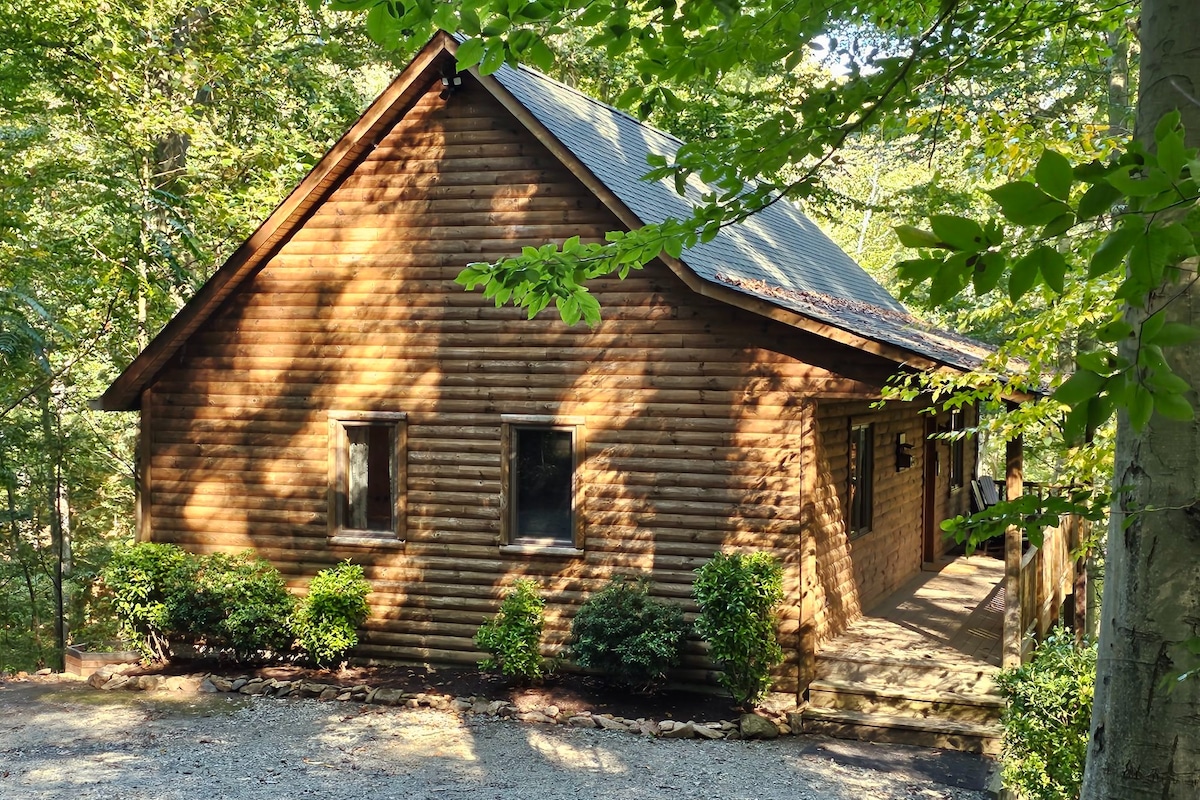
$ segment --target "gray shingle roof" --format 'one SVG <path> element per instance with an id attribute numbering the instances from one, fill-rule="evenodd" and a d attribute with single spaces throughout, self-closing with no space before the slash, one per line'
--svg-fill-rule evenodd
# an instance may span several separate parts
<path id="1" fill-rule="evenodd" d="M 688 219 L 703 193 L 713 191 L 693 175 L 688 182 L 686 197 L 678 195 L 671 179 L 649 182 L 640 179 L 650 168 L 646 160 L 649 153 L 671 158 L 682 144 L 678 139 L 639 122 L 635 118 L 525 67 L 514 69 L 505 66 L 493 76 L 590 169 L 644 223 L 660 222 L 667 218 Z M 683 261 L 700 276 L 713 281 L 719 271 L 793 290 L 822 293 L 842 299 L 866 302 L 888 309 L 903 310 L 901 305 L 794 205 L 783 200 L 735 226 L 724 228 L 711 242 L 699 244 L 684 253 Z"/>
<path id="2" fill-rule="evenodd" d="M 723 228 L 714 239 L 684 251 L 681 261 L 699 277 L 773 303 L 843 330 L 915 352 L 961 370 L 977 368 L 991 349 L 959 335 L 935 328 L 908 313 L 906 309 L 790 201 L 778 202 L 738 225 Z M 644 223 L 657 223 L 667 218 L 688 219 L 703 194 L 713 190 L 691 175 L 684 196 L 678 195 L 672 180 L 644 181 L 649 153 L 668 157 L 669 162 L 683 142 L 640 122 L 631 116 L 530 69 L 503 67 L 493 76 Z"/>

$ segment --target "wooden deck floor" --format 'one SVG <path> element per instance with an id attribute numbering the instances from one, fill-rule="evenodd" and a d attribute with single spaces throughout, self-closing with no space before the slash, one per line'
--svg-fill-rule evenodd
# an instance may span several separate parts
<path id="1" fill-rule="evenodd" d="M 1003 560 L 977 555 L 950 560 L 937 571 L 923 572 L 872 608 L 843 634 L 825 645 L 820 652 L 822 656 L 857 653 L 879 658 L 905 661 L 924 660 L 965 667 L 992 667 L 998 670 L 1001 662 L 1001 637 L 1004 611 Z"/>

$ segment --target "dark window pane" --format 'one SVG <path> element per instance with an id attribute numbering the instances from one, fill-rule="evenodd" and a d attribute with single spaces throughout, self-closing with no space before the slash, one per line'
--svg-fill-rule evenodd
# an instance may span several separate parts
<path id="1" fill-rule="evenodd" d="M 574 463 L 571 431 L 528 428 L 517 428 L 512 431 L 515 456 L 513 467 L 515 537 L 525 539 L 550 539 L 572 544 L 572 504 Z"/>
<path id="2" fill-rule="evenodd" d="M 395 529 L 392 465 L 393 449 L 393 431 L 391 425 L 354 425 L 345 427 L 348 441 L 346 506 L 345 513 L 347 527 L 358 530 L 390 531 Z"/>
<path id="3" fill-rule="evenodd" d="M 873 427 L 869 425 L 852 427 L 849 444 L 849 526 L 851 533 L 865 532 L 871 528 L 873 485 Z"/>
<path id="4" fill-rule="evenodd" d="M 960 437 L 950 440 L 950 484 L 952 488 L 964 486 L 965 458 L 964 438 Z M 952 431 L 962 432 L 965 428 L 963 413 L 956 410 L 951 413 L 950 427 Z"/>

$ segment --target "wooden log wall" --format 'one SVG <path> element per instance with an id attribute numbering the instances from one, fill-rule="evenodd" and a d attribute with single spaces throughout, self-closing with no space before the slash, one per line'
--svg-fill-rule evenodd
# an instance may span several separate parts
<path id="1" fill-rule="evenodd" d="M 149 448 L 152 495 L 146 503 L 154 538 L 202 551 L 253 549 L 273 561 L 298 589 L 317 570 L 347 558 L 364 565 L 375 590 L 359 655 L 373 659 L 471 663 L 479 658 L 471 637 L 517 575 L 541 580 L 549 601 L 549 637 L 555 648 L 566 640 L 573 609 L 612 575 L 652 573 L 656 594 L 690 605 L 693 571 L 721 548 L 767 549 L 785 561 L 788 597 L 779 628 L 788 656 L 776 688 L 796 690 L 799 595 L 801 417 L 814 395 L 865 396 L 873 390 L 860 380 L 796 357 L 796 353 L 821 353 L 826 360 L 877 371 L 883 366 L 853 351 L 830 352 L 827 342 L 694 294 L 657 262 L 621 281 L 594 282 L 605 320 L 595 329 L 564 326 L 552 309 L 531 321 L 453 283 L 463 266 L 576 235 L 598 240 L 619 222 L 484 90 L 467 78 L 463 89 L 444 102 L 437 80 L 259 271 L 196 334 L 144 398 L 152 424 Z M 586 419 L 586 451 L 582 469 L 585 552 L 579 556 L 506 553 L 500 542 L 501 414 L 553 414 Z M 331 544 L 326 508 L 328 412 L 332 409 L 407 413 L 405 540 L 365 547 Z M 699 642 L 691 642 L 681 681 L 712 681 L 711 667 Z"/>
<path id="2" fill-rule="evenodd" d="M 817 643 L 835 637 L 877 601 L 896 589 L 921 569 L 923 522 L 923 440 L 925 423 L 917 405 L 894 403 L 877 410 L 867 403 L 818 402 L 815 415 L 813 440 L 815 471 L 814 484 L 804 504 L 805 525 L 814 532 L 813 576 L 809 590 L 814 596 L 811 620 L 806 620 Z M 851 539 L 847 531 L 849 470 L 848 443 L 851 425 L 874 424 L 873 512 L 871 530 Z M 912 465 L 900 472 L 896 467 L 896 436 L 903 433 L 912 445 Z"/>

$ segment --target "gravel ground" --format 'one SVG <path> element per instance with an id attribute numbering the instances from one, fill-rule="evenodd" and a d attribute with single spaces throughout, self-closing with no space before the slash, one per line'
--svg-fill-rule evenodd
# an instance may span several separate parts
<path id="1" fill-rule="evenodd" d="M 660 740 L 621 733 L 512 722 L 432 710 L 198 694 L 175 696 L 96 691 L 77 683 L 0 683 L 0 797 L 27 800 L 55 798 L 146 800 L 182 798 L 267 800 L 388 798 L 462 800 L 626 800 L 679 797 L 730 800 L 985 800 L 985 793 L 961 786 L 981 786 L 988 766 L 976 757 L 927 749 L 848 743 L 809 737 L 787 737 L 768 742 Z"/>

